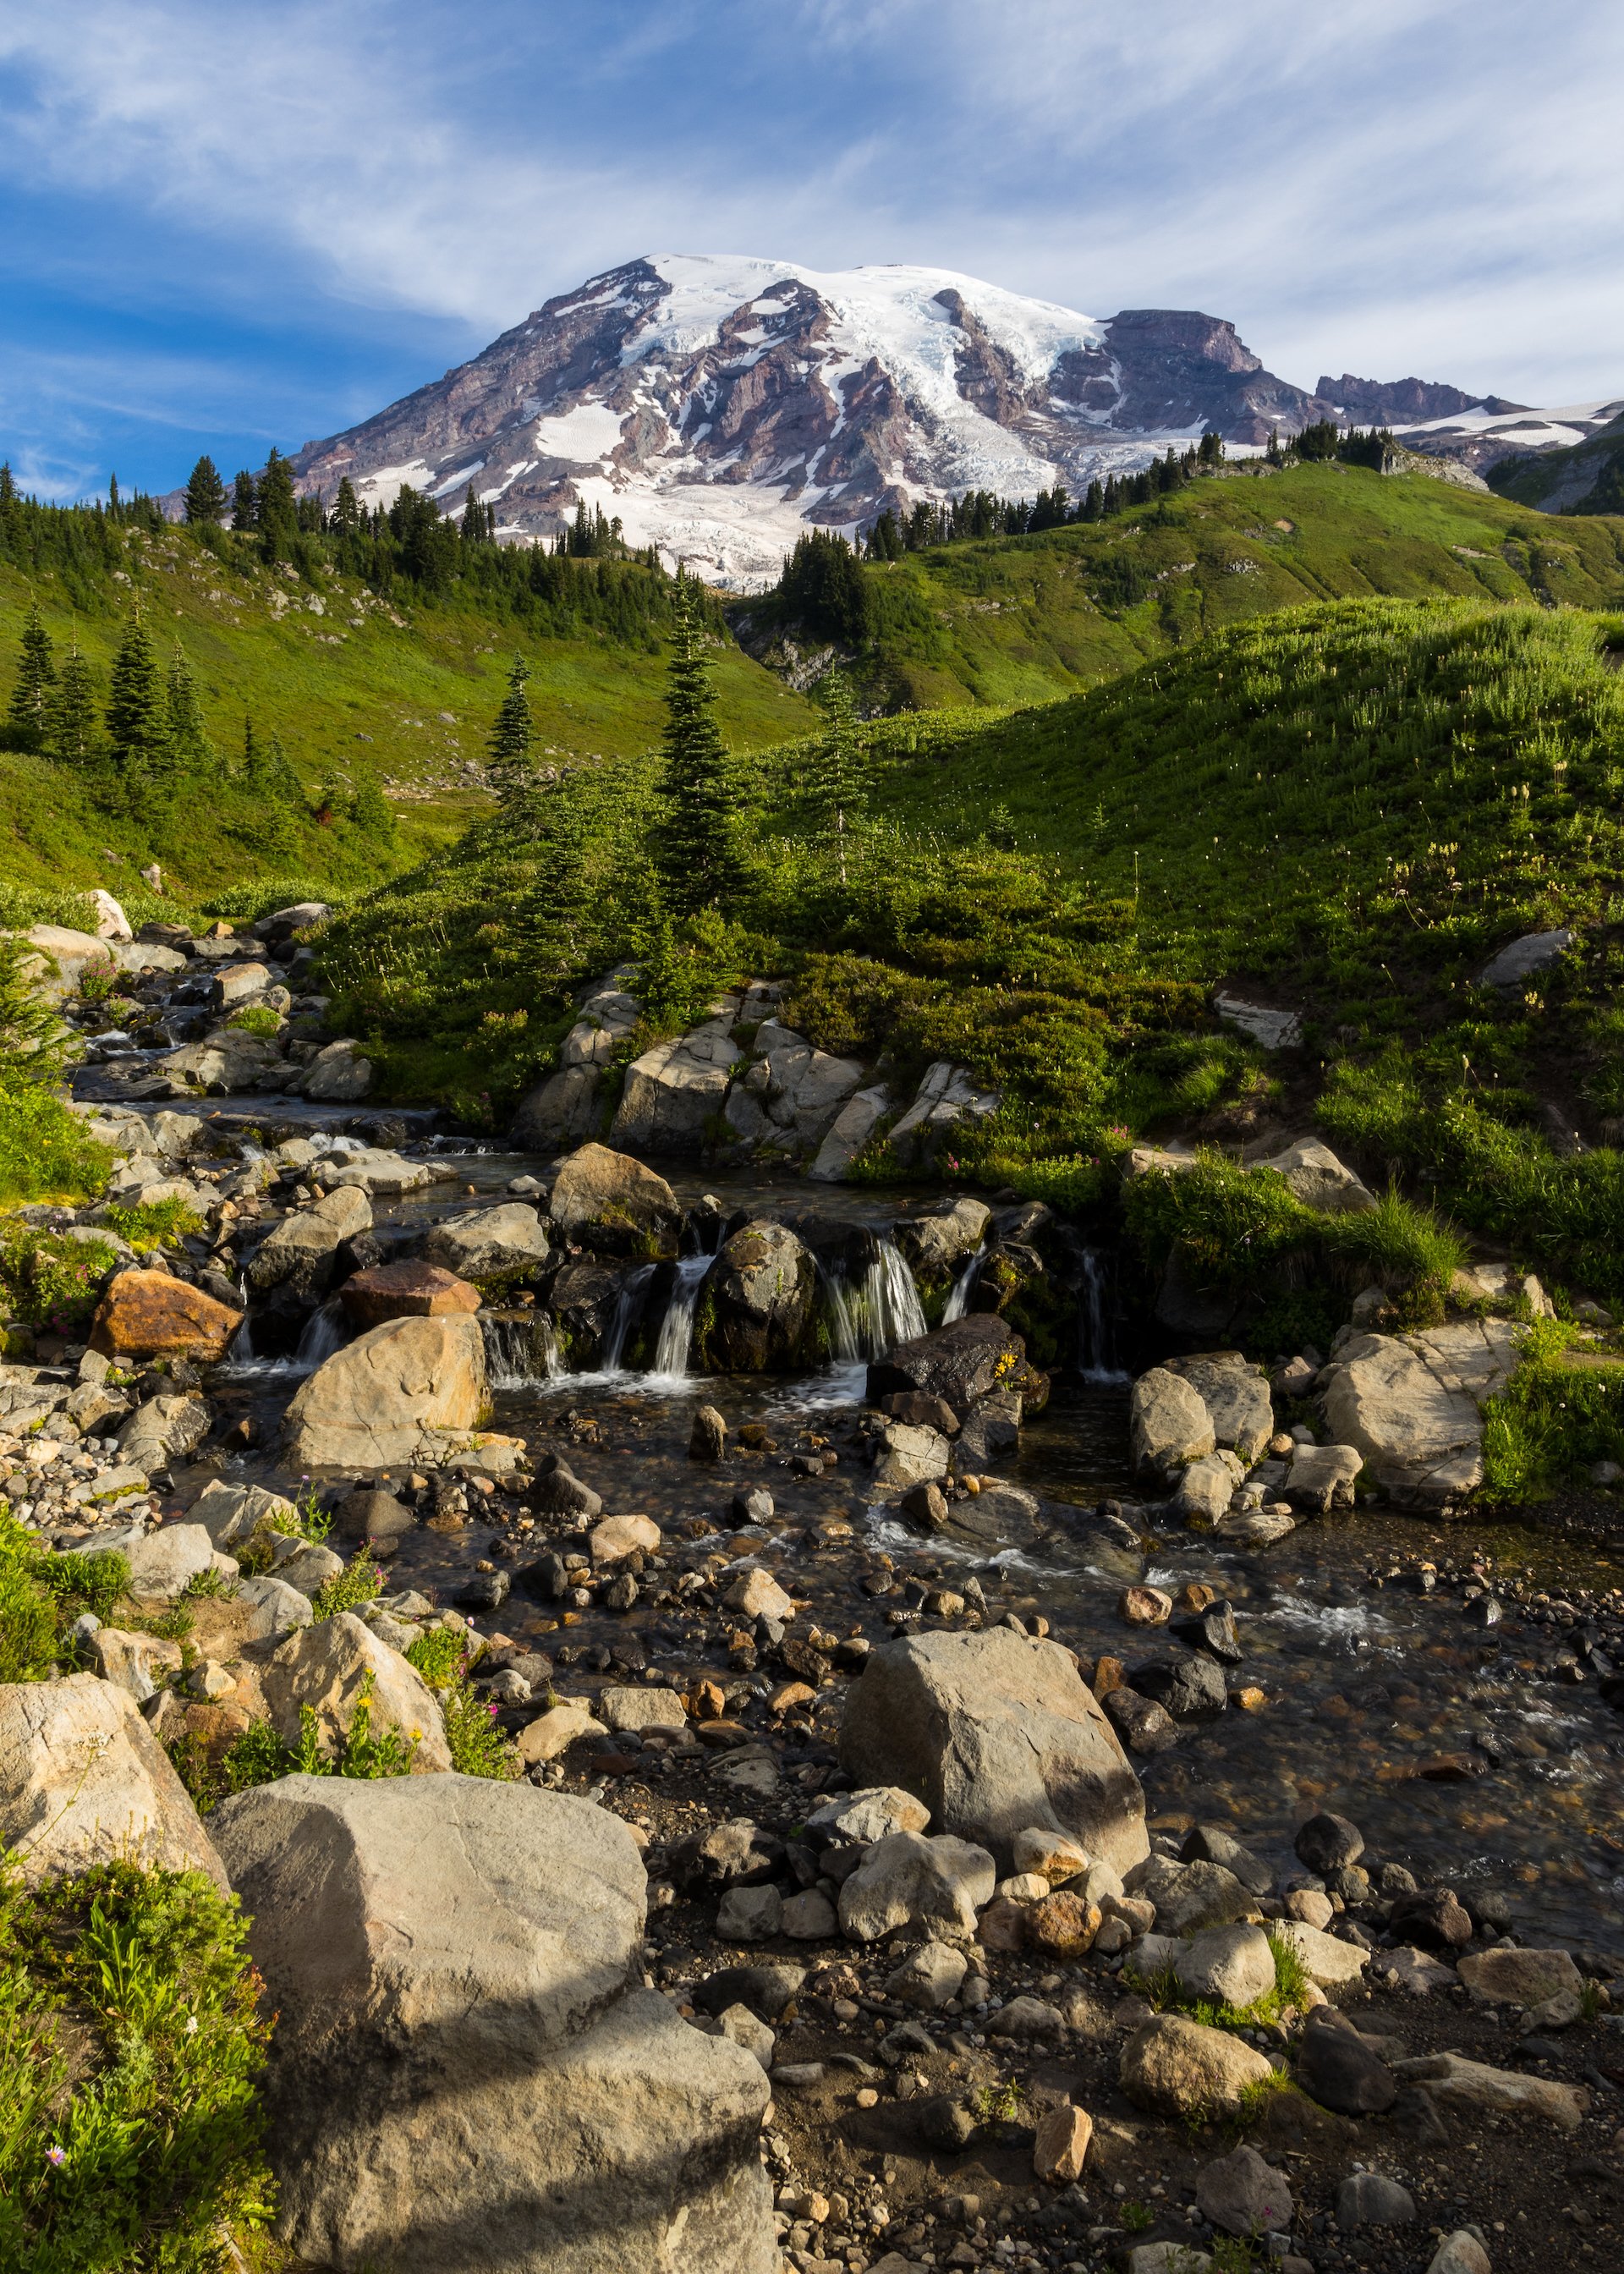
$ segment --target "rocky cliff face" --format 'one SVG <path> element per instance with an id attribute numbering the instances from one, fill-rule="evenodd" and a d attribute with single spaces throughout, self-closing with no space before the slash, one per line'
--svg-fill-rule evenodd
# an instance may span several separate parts
<path id="1" fill-rule="evenodd" d="M 776 576 L 781 556 L 808 523 L 853 529 L 881 511 L 981 486 L 1027 497 L 1062 480 L 1075 492 L 1096 473 L 1132 465 L 1211 426 L 1235 444 L 1262 444 L 1274 425 L 1290 434 L 1327 406 L 1266 371 L 1227 322 L 1197 312 L 1137 309 L 1102 321 L 942 271 L 887 267 L 829 275 L 760 260 L 659 256 L 636 260 L 546 304 L 470 362 L 345 433 L 307 446 L 295 462 L 302 487 L 330 496 L 347 473 L 367 499 L 388 502 L 404 482 L 430 491 L 453 514 L 472 495 L 495 504 L 503 537 L 538 537 L 555 532 L 582 503 L 620 518 L 628 542 L 652 543 L 717 580 L 748 585 Z"/>

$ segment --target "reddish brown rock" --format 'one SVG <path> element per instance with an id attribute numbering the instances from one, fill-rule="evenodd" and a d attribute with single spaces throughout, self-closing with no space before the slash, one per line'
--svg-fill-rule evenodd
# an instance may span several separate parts
<path id="1" fill-rule="evenodd" d="M 368 1268 L 352 1275 L 339 1289 L 339 1299 L 349 1319 L 366 1329 L 398 1317 L 417 1316 L 434 1317 L 470 1314 L 479 1309 L 482 1299 L 477 1288 L 439 1265 L 408 1261 Z"/>
<path id="2" fill-rule="evenodd" d="M 1066 1962 L 1080 1958 L 1091 1949 L 1102 1921 L 1100 1907 L 1072 1893 L 1058 1892 L 1041 1899 L 1031 1910 L 1026 1923 L 1027 1946 Z"/>
<path id="3" fill-rule="evenodd" d="M 92 1347 L 108 1357 L 186 1357 L 208 1364 L 222 1359 L 242 1321 L 243 1313 L 222 1304 L 195 1286 L 163 1272 L 137 1269 L 123 1272 L 111 1282 L 96 1312 L 90 1338 Z"/>

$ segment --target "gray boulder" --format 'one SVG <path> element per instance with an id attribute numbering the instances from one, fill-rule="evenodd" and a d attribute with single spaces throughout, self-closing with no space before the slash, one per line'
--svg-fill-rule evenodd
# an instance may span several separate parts
<path id="1" fill-rule="evenodd" d="M 812 1254 L 788 1227 L 767 1219 L 748 1224 L 727 1239 L 703 1283 L 695 1320 L 695 1349 L 701 1366 L 716 1370 L 756 1372 L 786 1370 L 805 1362 L 810 1354 L 816 1313 L 817 1276 Z"/>
<path id="2" fill-rule="evenodd" d="M 656 1153 L 695 1155 L 708 1149 L 715 1123 L 724 1111 L 733 1073 L 742 1055 L 729 1032 L 737 1005 L 729 1005 L 722 1013 L 687 1035 L 654 1044 L 629 1065 L 610 1135 L 613 1144 Z"/>
<path id="3" fill-rule="evenodd" d="M 990 1849 L 1004 1871 L 1011 1868 L 1013 1841 L 1027 1828 L 1041 1827 L 1075 1836 L 1089 1856 L 1125 1872 L 1148 1854 L 1142 1788 L 1111 1726 L 1065 1651 L 1000 1628 L 977 1632 L 913 1636 L 874 1650 L 847 1696 L 840 1736 L 841 1761 L 861 1786 L 898 1785 L 923 1800 L 939 1828 Z"/>
<path id="4" fill-rule="evenodd" d="M 979 1091 L 966 1071 L 946 1061 L 938 1061 L 928 1069 L 914 1101 L 889 1133 L 889 1144 L 896 1160 L 906 1165 L 931 1166 L 962 1121 L 985 1119 L 998 1111 L 1000 1093 Z"/>
<path id="5" fill-rule="evenodd" d="M 60 1680 L 0 1684 L 0 1844 L 30 1887 L 124 1857 L 147 1869 L 204 1871 L 224 1890 L 226 1874 L 185 1789 L 126 1687 L 83 1672 Z"/>
<path id="6" fill-rule="evenodd" d="M 372 1209 L 366 1191 L 343 1185 L 278 1221 L 250 1261 L 246 1275 L 251 1290 L 262 1295 L 279 1286 L 297 1302 L 318 1302 L 329 1290 L 335 1272 L 337 1250 L 344 1241 L 372 1227 Z"/>
<path id="7" fill-rule="evenodd" d="M 393 1469 L 423 1458 L 433 1462 L 477 1427 L 487 1402 L 484 1337 L 477 1316 L 459 1314 L 441 1317 L 402 1317 L 372 1329 L 329 1359 L 299 1387 L 284 1416 L 288 1465 L 300 1471 L 326 1468 Z"/>
<path id="8" fill-rule="evenodd" d="M 965 1935 L 974 1931 L 977 1911 L 992 1899 L 997 1877 L 993 1856 L 981 1845 L 947 1835 L 931 1838 L 913 1831 L 899 1831 L 873 1843 L 839 1888 L 839 1919 L 843 1932 L 853 1940 L 875 1941 L 898 1931 L 945 1928 Z"/>
<path id="9" fill-rule="evenodd" d="M 808 1180 L 830 1183 L 846 1182 L 854 1162 L 891 1108 L 892 1100 L 883 1085 L 873 1085 L 858 1092 L 846 1101 L 827 1132 L 807 1173 Z"/>
<path id="10" fill-rule="evenodd" d="M 674 1253 L 675 1236 L 682 1223 L 682 1208 L 666 1180 L 638 1161 L 600 1144 L 589 1142 L 570 1155 L 559 1168 L 549 1201 L 550 1216 L 566 1233 L 591 1236 L 610 1230 L 640 1234 Z"/>
<path id="11" fill-rule="evenodd" d="M 184 1394 L 154 1397 L 139 1405 L 120 1429 L 117 1442 L 124 1462 L 152 1476 L 192 1451 L 207 1434 L 211 1420 L 210 1411 L 201 1397 Z"/>
<path id="12" fill-rule="evenodd" d="M 1197 1388 L 1165 1367 L 1152 1367 L 1133 1383 L 1130 1405 L 1131 1445 L 1135 1471 L 1169 1481 L 1190 1464 L 1214 1452 L 1217 1440 L 1213 1419 Z"/>
<path id="13" fill-rule="evenodd" d="M 1299 1446 L 1292 1457 L 1282 1490 L 1292 1507 L 1310 1514 L 1325 1514 L 1335 1509 L 1350 1509 L 1354 1503 L 1354 1482 L 1365 1465 L 1362 1454 L 1350 1445 Z"/>
<path id="14" fill-rule="evenodd" d="M 545 1261 L 549 1251 L 546 1232 L 536 1209 L 519 1201 L 463 1212 L 439 1222 L 427 1235 L 424 1251 L 427 1260 L 469 1281 L 479 1284 L 495 1278 L 511 1278 L 535 1270 Z"/>
<path id="15" fill-rule="evenodd" d="M 848 1098 L 863 1081 L 863 1068 L 856 1062 L 818 1050 L 802 1036 L 771 1019 L 760 1024 L 749 1049 L 753 1062 L 729 1090 L 725 1111 L 726 1124 L 741 1141 L 755 1148 L 802 1152 L 818 1146 Z"/>
<path id="16" fill-rule="evenodd" d="M 1500 950 L 1479 975 L 1478 985 L 1490 988 L 1511 990 L 1558 960 L 1574 944 L 1575 936 L 1570 930 L 1560 929 L 1521 937 Z"/>
<path id="17" fill-rule="evenodd" d="M 374 1073 L 372 1062 L 362 1056 L 359 1043 L 348 1037 L 328 1043 L 318 1051 L 296 1086 L 299 1094 L 315 1102 L 353 1102 L 365 1097 L 371 1089 Z"/>
<path id="18" fill-rule="evenodd" d="M 1330 1149 L 1317 1139 L 1301 1139 L 1274 1156 L 1252 1164 L 1279 1175 L 1297 1199 L 1305 1206 L 1321 1214 L 1361 1213 L 1374 1210 L 1378 1202 L 1357 1175 L 1344 1165 Z"/>
<path id="19" fill-rule="evenodd" d="M 286 1743 L 298 1744 L 306 1708 L 313 1714 L 317 1747 L 323 1758 L 335 1758 L 365 1706 L 372 1738 L 395 1733 L 412 1749 L 411 1772 L 414 1775 L 449 1770 L 451 1764 L 438 1704 L 416 1669 L 353 1614 L 343 1612 L 290 1632 L 261 1669 L 261 1685 L 270 1719 Z"/>
<path id="20" fill-rule="evenodd" d="M 1165 1370 L 1187 1382 L 1199 1396 L 1210 1419 L 1217 1447 L 1232 1449 L 1248 1468 L 1262 1456 L 1274 1433 L 1274 1420 L 1268 1384 L 1262 1368 L 1249 1362 L 1241 1352 L 1223 1352 L 1165 1360 Z"/>
<path id="21" fill-rule="evenodd" d="M 1462 1321 L 1401 1337 L 1355 1333 L 1343 1339 L 1322 1382 L 1325 1415 L 1334 1440 L 1357 1451 L 1376 1483 L 1401 1507 L 1436 1508 L 1472 1493 L 1482 1481 L 1482 1405 L 1508 1378 L 1516 1362 L 1513 1321 L 1491 1319 Z"/>
<path id="22" fill-rule="evenodd" d="M 778 2263 L 770 2193 L 757 2141 L 771 2089 L 757 2059 L 741 2045 L 689 2029 L 661 1994 L 640 1986 L 646 1880 L 632 1836 L 608 1811 L 527 1786 L 464 1778 L 365 1781 L 294 1776 L 224 1802 L 212 1820 L 236 1890 L 253 1920 L 250 1946 L 280 2016 L 267 2078 L 271 2155 L 279 2184 L 278 2239 L 303 2263 L 347 2269 L 384 2264 L 403 2274 L 775 2274 Z"/>

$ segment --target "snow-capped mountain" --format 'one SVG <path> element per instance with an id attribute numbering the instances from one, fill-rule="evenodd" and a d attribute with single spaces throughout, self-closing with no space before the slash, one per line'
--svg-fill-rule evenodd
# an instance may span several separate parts
<path id="1" fill-rule="evenodd" d="M 346 473 L 368 501 L 389 503 L 403 482 L 428 490 L 452 514 L 472 494 L 495 506 L 500 537 L 538 537 L 556 531 L 582 503 L 620 518 L 628 542 L 655 545 L 711 580 L 746 587 L 772 580 L 785 553 L 809 523 L 853 531 L 882 510 L 981 488 L 1027 498 L 1061 480 L 1076 494 L 1095 472 L 1133 466 L 1211 426 L 1236 445 L 1263 445 L 1272 426 L 1290 434 L 1327 406 L 1266 371 L 1226 322 L 1194 312 L 1129 311 L 1104 321 L 942 270 L 889 266 L 829 275 L 763 259 L 659 255 L 636 260 L 547 303 L 471 360 L 344 434 L 306 446 L 294 463 L 300 486 L 329 499 Z"/>

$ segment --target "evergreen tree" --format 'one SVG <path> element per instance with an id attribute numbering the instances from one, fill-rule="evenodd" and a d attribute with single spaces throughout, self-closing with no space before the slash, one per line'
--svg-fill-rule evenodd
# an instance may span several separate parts
<path id="1" fill-rule="evenodd" d="M 288 557 L 298 531 L 297 505 L 289 462 L 273 446 L 257 488 L 257 521 L 266 561 L 274 563 Z"/>
<path id="2" fill-rule="evenodd" d="M 98 754 L 98 737 L 94 676 L 75 641 L 64 662 L 56 688 L 48 726 L 48 747 L 52 757 L 68 764 L 87 764 Z"/>
<path id="3" fill-rule="evenodd" d="M 166 719 L 169 758 L 177 773 L 197 774 L 214 772 L 215 755 L 207 739 L 194 678 L 184 651 L 177 640 L 173 648 L 166 683 Z"/>
<path id="4" fill-rule="evenodd" d="M 837 855 L 842 885 L 846 882 L 847 835 L 861 821 L 862 797 L 861 731 L 853 688 L 846 674 L 837 668 L 826 674 L 816 692 L 825 715 L 825 727 L 812 752 L 804 789 L 805 800 Z"/>
<path id="5" fill-rule="evenodd" d="M 335 494 L 330 525 L 339 533 L 348 535 L 354 533 L 360 525 L 362 516 L 357 493 L 350 477 L 346 475 L 341 478 Z"/>
<path id="6" fill-rule="evenodd" d="M 51 640 L 40 617 L 37 603 L 31 603 L 21 636 L 19 674 L 8 706 L 7 721 L 15 736 L 22 740 L 26 748 L 42 749 L 47 738 L 52 694 L 56 677 Z"/>
<path id="7" fill-rule="evenodd" d="M 227 501 L 226 490 L 212 458 L 206 455 L 199 458 L 188 479 L 184 494 L 185 520 L 190 524 L 218 524 L 225 510 Z"/>
<path id="8" fill-rule="evenodd" d="M 256 804 L 255 830 L 260 848 L 274 856 L 283 856 L 294 851 L 297 841 L 297 825 L 304 809 L 302 785 L 275 732 L 264 738 L 256 735 L 252 719 L 245 715 L 241 780 Z"/>
<path id="9" fill-rule="evenodd" d="M 698 587 L 686 576 L 680 576 L 673 603 L 674 628 L 665 697 L 667 724 L 662 745 L 665 772 L 661 787 L 665 809 L 655 819 L 651 850 L 668 906 L 676 914 L 690 914 L 720 901 L 742 884 L 743 871 L 736 843 L 733 785 L 727 754 L 711 713 L 715 700 Z"/>
<path id="10" fill-rule="evenodd" d="M 535 780 L 531 750 L 534 728 L 526 689 L 530 674 L 522 655 L 515 654 L 502 703 L 500 706 L 488 744 L 489 776 L 504 815 L 520 821 Z"/>
<path id="11" fill-rule="evenodd" d="M 252 475 L 245 470 L 238 471 L 234 479 L 232 496 L 232 528 L 238 531 L 251 531 L 256 524 L 258 500 L 257 489 Z"/>
<path id="12" fill-rule="evenodd" d="M 162 771 L 168 757 L 167 719 L 158 668 L 149 640 L 138 612 L 133 617 L 114 660 L 105 723 L 107 738 L 116 766 L 124 774 Z"/>
<path id="13" fill-rule="evenodd" d="M 123 516 L 117 476 L 114 472 L 109 478 L 108 512 L 109 519 L 117 521 Z"/>

